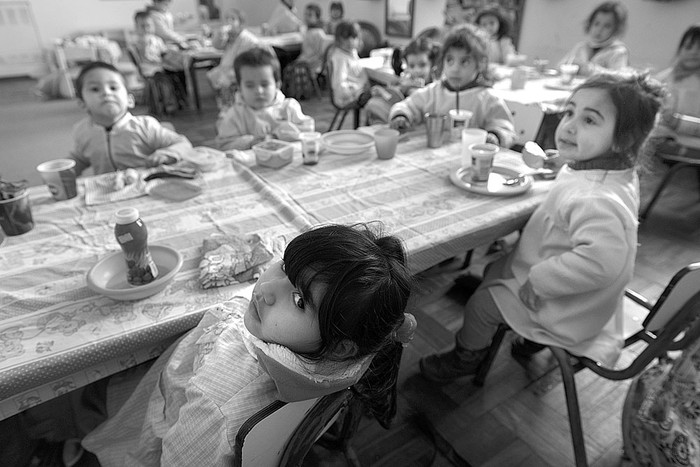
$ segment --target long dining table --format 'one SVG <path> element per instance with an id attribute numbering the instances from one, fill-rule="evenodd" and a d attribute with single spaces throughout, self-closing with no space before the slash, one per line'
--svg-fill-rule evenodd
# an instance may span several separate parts
<path id="1" fill-rule="evenodd" d="M 31 187 L 30 196 L 35 228 L 22 236 L 6 238 L 0 250 L 0 420 L 21 411 L 158 356 L 175 338 L 196 325 L 205 310 L 237 295 L 250 295 L 252 283 L 203 290 L 198 281 L 202 241 L 214 233 L 258 234 L 280 254 L 286 242 L 311 226 L 323 223 L 383 222 L 384 230 L 401 238 L 408 252 L 410 269 L 416 273 L 522 227 L 549 189 L 551 181 L 535 181 L 527 192 L 510 197 L 488 196 L 460 189 L 449 181 L 449 174 L 459 166 L 461 143 L 448 143 L 439 148 L 427 148 L 425 134 L 420 131 L 404 135 L 392 160 L 378 160 L 373 146 L 359 154 L 343 155 L 324 149 L 316 166 L 303 165 L 299 143 L 294 143 L 294 162 L 277 170 L 255 165 L 252 151 L 230 153 L 217 170 L 203 174 L 204 190 L 200 195 L 179 203 L 146 196 L 104 204 L 87 205 L 84 196 L 87 179 L 80 181 L 78 198 L 54 202 L 45 186 Z M 184 257 L 184 265 L 164 291 L 139 301 L 117 301 L 96 293 L 86 286 L 86 273 L 100 258 L 119 249 L 113 235 L 114 211 L 125 206 L 137 207 L 149 230 L 149 242 L 176 248 Z M 495 165 L 504 165 L 516 171 L 527 170 L 518 153 L 503 149 L 496 157 Z"/>

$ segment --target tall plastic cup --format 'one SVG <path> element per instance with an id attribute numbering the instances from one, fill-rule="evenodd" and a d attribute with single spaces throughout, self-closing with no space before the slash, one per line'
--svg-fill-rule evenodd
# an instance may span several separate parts
<path id="1" fill-rule="evenodd" d="M 76 180 L 76 174 L 74 168 L 76 164 L 75 160 L 71 159 L 55 159 L 38 165 L 36 169 L 41 175 L 44 181 L 55 200 L 65 200 L 73 198 L 77 195 Z"/>
<path id="2" fill-rule="evenodd" d="M 430 148 L 437 148 L 441 146 L 443 141 L 443 133 L 446 127 L 448 116 L 432 113 L 426 113 L 425 118 L 427 137 L 427 146 Z"/>
<path id="3" fill-rule="evenodd" d="M 481 144 L 486 143 L 487 131 L 479 128 L 464 128 L 461 137 L 462 142 L 461 161 L 461 167 L 465 168 L 472 166 L 472 155 L 469 147 L 474 144 Z"/>
<path id="4" fill-rule="evenodd" d="M 494 158 L 500 149 L 497 145 L 489 143 L 483 144 L 472 144 L 469 148 L 472 155 L 472 181 L 480 183 L 488 182 L 489 177 L 493 163 Z"/>
<path id="5" fill-rule="evenodd" d="M 460 141 L 462 130 L 468 127 L 473 114 L 471 111 L 462 109 L 451 109 L 448 113 L 450 120 L 449 124 L 450 130 L 450 141 L 455 142 Z"/>

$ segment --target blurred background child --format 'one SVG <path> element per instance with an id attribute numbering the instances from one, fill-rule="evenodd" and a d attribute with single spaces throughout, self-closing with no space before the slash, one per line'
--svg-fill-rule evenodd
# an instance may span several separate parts
<path id="1" fill-rule="evenodd" d="M 234 62 L 234 68 L 239 88 L 236 94 L 234 105 L 220 114 L 216 124 L 217 130 L 216 142 L 219 149 L 224 150 L 236 149 L 240 150 L 247 149 L 271 136 L 287 140 L 298 139 L 299 131 L 313 131 L 313 119 L 303 114 L 301 107 L 295 99 L 285 97 L 279 89 L 280 84 L 280 69 L 278 60 L 274 54 L 263 48 L 254 48 L 239 55 Z"/>
<path id="2" fill-rule="evenodd" d="M 627 47 L 619 38 L 625 32 L 627 21 L 627 8 L 618 1 L 607 1 L 600 4 L 594 9 L 585 22 L 586 40 L 578 43 L 561 59 L 560 64 L 575 64 L 579 66 L 579 75 L 588 76 L 601 71 L 615 71 L 624 69 L 628 66 L 629 54 Z"/>
<path id="3" fill-rule="evenodd" d="M 334 35 L 336 27 L 340 22 L 344 20 L 344 7 L 342 1 L 332 1 L 329 5 L 329 20 L 326 24 L 325 28 L 325 32 L 330 35 Z"/>
<path id="4" fill-rule="evenodd" d="M 167 43 L 171 43 L 175 44 L 182 49 L 188 49 L 189 45 L 185 37 L 175 31 L 174 26 L 173 14 L 169 11 L 171 6 L 172 0 L 152 0 L 152 5 L 148 6 L 147 10 L 150 14 L 154 22 L 155 30 L 155 34 L 161 38 Z"/>
<path id="5" fill-rule="evenodd" d="M 306 5 L 304 17 L 307 29 L 305 33 L 301 47 L 301 52 L 297 60 L 305 62 L 308 66 L 314 78 L 320 73 L 323 63 L 323 58 L 327 47 L 331 45 L 334 39 L 333 37 L 326 34 L 323 29 L 323 22 L 321 16 L 321 9 L 319 5 L 315 3 L 310 3 Z"/>
<path id="6" fill-rule="evenodd" d="M 358 24 L 345 21 L 341 21 L 336 27 L 334 45 L 328 54 L 328 60 L 332 69 L 331 85 L 333 92 L 333 98 L 337 106 L 343 107 L 353 102 L 358 102 L 360 106 L 364 106 L 371 96 L 368 76 L 361 64 L 358 52 L 360 29 Z"/>
<path id="7" fill-rule="evenodd" d="M 264 32 L 271 35 L 299 31 L 302 29 L 303 23 L 296 13 L 296 8 L 293 0 L 280 0 L 267 22 L 267 31 Z"/>
<path id="8" fill-rule="evenodd" d="M 471 25 L 462 25 L 452 30 L 447 36 L 443 44 L 441 60 L 442 78 L 416 91 L 404 100 L 393 105 L 390 112 L 390 127 L 404 131 L 414 127 L 423 122 L 425 112 L 431 112 L 447 115 L 450 109 L 456 109 L 459 98 L 459 108 L 474 112 L 468 126 L 485 129 L 488 133 L 487 141 L 505 147 L 510 147 L 515 139 L 515 131 L 511 113 L 502 99 L 494 94 L 491 89 L 491 81 L 488 75 L 487 37 L 483 31 Z"/>
<path id="9" fill-rule="evenodd" d="M 474 22 L 489 34 L 490 39 L 487 44 L 488 55 L 490 63 L 494 63 L 505 64 L 509 54 L 514 54 L 516 51 L 510 36 L 511 24 L 504 12 L 498 5 L 494 4 L 486 7 L 478 12 Z"/>

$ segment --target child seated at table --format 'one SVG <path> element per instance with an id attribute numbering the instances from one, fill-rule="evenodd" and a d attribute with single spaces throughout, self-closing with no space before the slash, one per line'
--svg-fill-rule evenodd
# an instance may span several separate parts
<path id="1" fill-rule="evenodd" d="M 169 11 L 172 0 L 152 0 L 152 4 L 146 8 L 154 22 L 155 30 L 155 34 L 167 43 L 175 44 L 182 50 L 189 48 L 189 44 L 184 36 L 176 32 L 174 28 L 173 14 Z"/>
<path id="2" fill-rule="evenodd" d="M 495 4 L 478 11 L 475 19 L 475 23 L 489 34 L 489 40 L 487 44 L 489 61 L 491 63 L 506 64 L 508 55 L 515 54 L 515 48 L 509 35 L 511 26 L 509 21 L 501 7 Z"/>
<path id="3" fill-rule="evenodd" d="M 398 85 L 390 85 L 385 88 L 378 86 L 373 86 L 371 90 L 372 96 L 365 107 L 368 124 L 385 123 L 389 122 L 389 115 L 392 105 L 402 100 L 418 89 L 433 81 L 436 63 L 440 53 L 440 45 L 426 38 L 414 40 L 408 44 L 402 54 L 407 65 L 400 76 Z"/>
<path id="4" fill-rule="evenodd" d="M 130 465 L 195 466 L 233 465 L 234 445 L 239 428 L 246 419 L 276 400 L 290 402 L 320 397 L 352 386 L 367 372 L 363 379 L 371 394 L 360 389 L 362 400 L 380 422 L 390 421 L 395 412 L 395 395 L 391 390 L 397 376 L 401 344 L 395 336 L 406 342 L 410 339 L 415 320 L 404 313 L 411 290 L 412 278 L 406 266 L 406 256 L 398 237 L 377 235 L 364 226 L 327 225 L 310 230 L 293 239 L 285 250 L 283 260 L 270 266 L 258 279 L 250 301 L 239 296 L 206 312 L 197 327 L 169 347 L 156 361 L 118 412 L 84 439 L 83 447 L 97 455 L 103 467 Z"/>
<path id="5" fill-rule="evenodd" d="M 363 107 L 371 97 L 369 81 L 367 74 L 361 64 L 358 52 L 360 29 L 357 23 L 342 21 L 336 27 L 334 44 L 328 53 L 328 63 L 332 68 L 331 85 L 333 93 L 334 104 L 339 107 L 344 107 L 352 103 L 356 102 Z"/>
<path id="6" fill-rule="evenodd" d="M 530 217 L 513 251 L 487 267 L 484 280 L 466 304 L 462 329 L 456 334 L 456 346 L 450 351 L 420 359 L 421 374 L 430 381 L 444 383 L 475 373 L 488 352 L 492 338 L 501 324 L 507 324 L 520 336 L 511 349 L 514 355 L 526 358 L 548 345 L 561 347 L 574 354 L 590 358 L 607 367 L 612 367 L 620 354 L 624 340 L 622 332 L 622 306 L 625 289 L 632 277 L 636 257 L 639 197 L 637 176 L 634 169 L 640 145 L 651 128 L 663 94 L 662 85 L 643 75 L 597 74 L 576 88 L 566 103 L 563 117 L 556 131 L 556 142 L 560 157 L 566 161 L 546 197 Z"/>
<path id="7" fill-rule="evenodd" d="M 620 1 L 607 1 L 598 5 L 589 16 L 585 23 L 586 40 L 578 43 L 562 58 L 559 64 L 574 64 L 579 66 L 578 74 L 588 76 L 598 72 L 623 70 L 628 66 L 629 54 L 627 47 L 619 38 L 625 31 L 627 19 L 627 9 Z"/>
<path id="8" fill-rule="evenodd" d="M 233 64 L 236 57 L 242 53 L 255 47 L 265 48 L 272 52 L 272 48 L 265 44 L 254 34 L 244 28 L 245 20 L 245 15 L 239 10 L 233 8 L 228 10 L 225 15 L 226 24 L 215 32 L 211 43 L 215 48 L 224 50 L 219 65 L 208 71 L 206 75 L 215 92 L 218 108 L 223 110 L 233 104 L 237 85 Z"/>
<path id="9" fill-rule="evenodd" d="M 79 106 L 86 110 L 88 116 L 73 127 L 73 146 L 70 157 L 76 160 L 75 172 L 79 175 L 88 167 L 92 167 L 94 174 L 101 174 L 129 168 L 157 166 L 163 164 L 171 164 L 180 160 L 182 156 L 192 150 L 192 145 L 186 137 L 164 127 L 152 116 L 134 116 L 128 111 L 134 104 L 133 96 L 128 92 L 123 74 L 112 65 L 102 62 L 91 62 L 83 67 L 76 81 L 76 90 Z"/>
<path id="10" fill-rule="evenodd" d="M 423 122 L 425 113 L 430 112 L 447 115 L 450 109 L 460 108 L 473 112 L 469 126 L 483 129 L 488 132 L 487 141 L 508 148 L 513 144 L 516 137 L 512 116 L 504 101 L 491 91 L 491 82 L 488 72 L 487 39 L 484 32 L 471 25 L 462 25 L 452 30 L 447 36 L 443 44 L 441 59 L 442 78 L 414 92 L 404 100 L 393 105 L 390 112 L 390 126 L 401 131 L 407 130 Z"/>
<path id="11" fill-rule="evenodd" d="M 273 11 L 267 22 L 267 29 L 264 33 L 272 35 L 301 31 L 303 23 L 296 13 L 296 8 L 294 4 L 294 0 L 279 0 L 279 2 Z"/>
<path id="12" fill-rule="evenodd" d="M 217 132 L 216 144 L 222 150 L 236 149 L 240 150 L 249 149 L 255 144 L 272 136 L 286 140 L 296 140 L 300 131 L 313 131 L 314 119 L 303 114 L 300 104 L 294 98 L 286 98 L 280 90 L 280 65 L 274 54 L 263 48 L 254 48 L 239 55 L 234 62 L 234 69 L 239 88 L 235 96 L 235 102 L 231 107 L 220 114 L 216 124 Z"/>

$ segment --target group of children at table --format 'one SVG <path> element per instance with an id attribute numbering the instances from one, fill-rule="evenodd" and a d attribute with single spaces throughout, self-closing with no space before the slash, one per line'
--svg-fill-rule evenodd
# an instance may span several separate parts
<path id="1" fill-rule="evenodd" d="M 401 325 L 411 285 L 402 244 L 394 237 L 378 237 L 361 227 L 333 226 L 310 230 L 291 242 L 282 261 L 260 276 L 251 301 L 237 300 L 207 313 L 198 327 L 176 342 L 159 358 L 126 403 L 83 442 L 86 448 L 97 453 L 103 465 L 117 465 L 124 459 L 137 459 L 145 465 L 174 464 L 212 465 L 230 457 L 237 428 L 244 419 L 275 398 L 285 398 L 283 388 L 275 382 L 276 351 L 300 363 L 302 380 L 315 381 L 314 372 L 335 368 L 324 376 L 332 389 L 338 367 L 359 378 L 371 357 L 389 345 L 390 337 Z M 639 184 L 635 169 L 641 145 L 651 130 L 660 138 L 667 137 L 662 109 L 664 87 L 644 74 L 595 73 L 571 93 L 554 137 L 561 158 L 566 162 L 546 198 L 530 218 L 512 252 L 487 269 L 484 280 L 465 306 L 464 322 L 452 350 L 420 360 L 421 375 L 441 384 L 475 372 L 499 324 L 506 323 L 521 336 L 512 351 L 526 357 L 550 343 L 611 366 L 619 355 L 623 342 L 618 323 L 624 289 L 632 277 L 636 251 Z M 405 55 L 411 76 L 424 76 L 425 86 L 403 81 L 400 91 L 408 96 L 389 109 L 389 125 L 402 130 L 417 125 L 426 110 L 446 113 L 455 104 L 457 92 L 465 108 L 475 111 L 471 124 L 488 130 L 489 140 L 509 148 L 515 135 L 506 104 L 492 94 L 488 85 L 488 46 L 476 29 L 467 25 L 452 29 L 443 40 L 439 63 L 429 42 L 418 40 L 407 47 Z M 78 80 L 78 97 L 89 116 L 76 126 L 74 156 L 78 172 L 91 165 L 97 173 L 177 162 L 191 146 L 185 137 L 164 128 L 152 117 L 130 115 L 132 102 L 120 73 L 108 64 L 94 63 L 85 67 Z M 221 114 L 217 126 L 221 148 L 247 148 L 266 135 L 295 130 L 279 123 L 300 127 L 309 122 L 296 100 L 285 98 L 279 89 L 280 69 L 271 51 L 256 46 L 233 59 L 233 73 L 240 87 L 233 106 Z M 356 68 L 356 27 L 342 21 L 335 28 L 335 49 L 329 56 L 335 72 L 345 76 L 333 91 L 340 99 L 373 99 L 372 93 Z M 675 106 L 688 86 L 700 86 L 700 27 L 693 26 L 683 35 L 668 81 Z M 596 12 L 588 23 L 593 31 L 609 14 Z M 217 380 L 242 375 L 219 392 Z M 109 153 L 103 150 L 105 139 L 112 142 Z M 596 44 L 611 45 L 599 37 Z M 437 65 L 438 77 L 430 72 Z"/>

